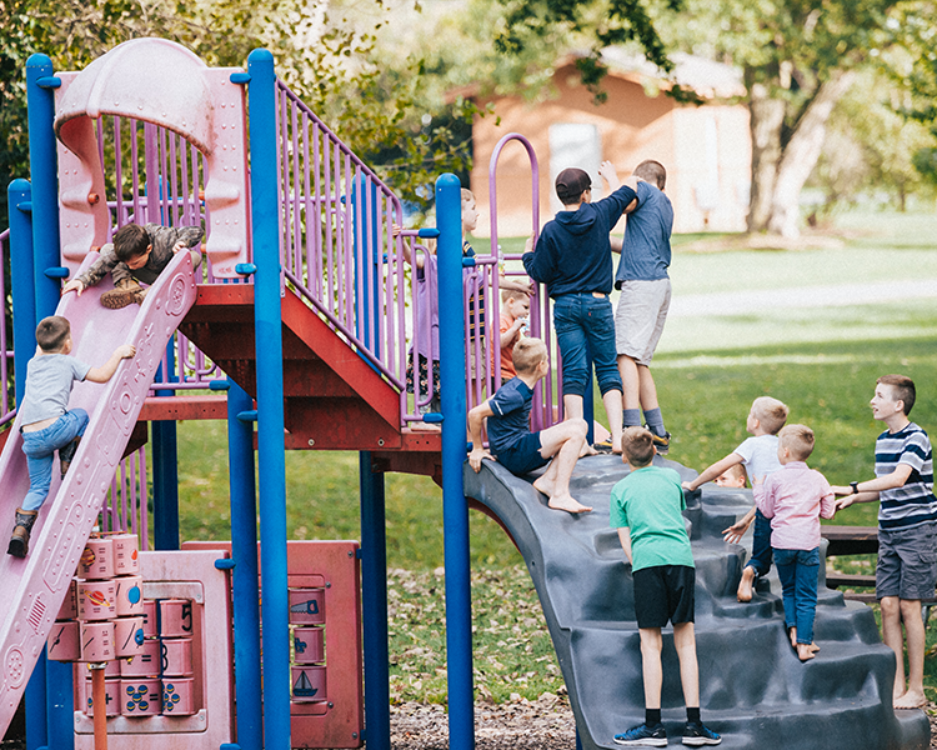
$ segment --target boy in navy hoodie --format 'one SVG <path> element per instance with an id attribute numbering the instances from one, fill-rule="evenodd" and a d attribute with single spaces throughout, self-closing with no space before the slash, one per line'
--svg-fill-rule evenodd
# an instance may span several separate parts
<path id="1" fill-rule="evenodd" d="M 636 200 L 637 179 L 632 177 L 610 195 L 595 203 L 591 202 L 591 178 L 583 169 L 572 168 L 561 171 L 556 180 L 557 194 L 564 207 L 542 230 L 534 251 L 525 253 L 523 259 L 526 271 L 534 280 L 548 285 L 549 296 L 554 300 L 554 323 L 563 366 L 563 396 L 566 419 L 583 419 L 583 398 L 588 382 L 587 349 L 590 349 L 611 432 L 611 444 L 615 453 L 620 453 L 622 429 L 622 381 L 618 372 L 614 317 L 609 295 L 612 290 L 613 272 L 609 234 L 624 213 Z M 604 170 L 599 173 L 608 180 Z"/>

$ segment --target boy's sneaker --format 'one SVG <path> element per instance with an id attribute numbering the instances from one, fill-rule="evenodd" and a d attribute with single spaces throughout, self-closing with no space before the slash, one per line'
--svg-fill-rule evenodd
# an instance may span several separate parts
<path id="1" fill-rule="evenodd" d="M 683 745 L 692 746 L 717 745 L 721 743 L 722 739 L 720 735 L 714 732 L 701 723 L 691 722 L 687 722 L 683 734 L 682 741 Z"/>
<path id="2" fill-rule="evenodd" d="M 109 309 L 121 309 L 132 304 L 142 304 L 145 297 L 145 290 L 133 280 L 123 280 L 115 289 L 102 294 L 100 299 L 103 306 Z"/>
<path id="3" fill-rule="evenodd" d="M 658 454 L 663 455 L 668 453 L 672 436 L 670 432 L 665 432 L 664 436 L 659 436 L 648 428 L 652 435 L 652 443 L 656 448 Z"/>
<path id="4" fill-rule="evenodd" d="M 600 442 L 594 443 L 592 447 L 596 451 L 601 454 L 613 454 L 613 444 L 610 437 L 605 440 Z"/>
<path id="5" fill-rule="evenodd" d="M 665 747 L 667 744 L 667 737 L 663 724 L 659 723 L 651 727 L 646 724 L 635 726 L 623 733 L 615 735 L 613 739 L 616 744 L 628 746 L 650 746 Z"/>

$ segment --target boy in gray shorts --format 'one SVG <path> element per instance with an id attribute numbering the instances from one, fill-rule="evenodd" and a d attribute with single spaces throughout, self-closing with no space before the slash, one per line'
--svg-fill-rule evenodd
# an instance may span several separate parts
<path id="1" fill-rule="evenodd" d="M 673 210 L 670 200 L 663 192 L 666 181 L 666 170 L 658 161 L 646 160 L 636 167 L 632 175 L 638 178 L 637 200 L 626 208 L 627 224 L 623 240 L 612 239 L 612 249 L 622 253 L 615 279 L 615 287 L 621 291 L 615 319 L 618 369 L 623 382 L 623 427 L 640 426 L 642 409 L 646 425 L 654 437 L 654 445 L 662 455 L 669 450 L 671 436 L 665 429 L 654 382 L 649 366 L 662 333 L 671 298 L 671 285 L 667 270 L 671 261 L 670 240 L 673 222 Z M 615 183 L 604 173 L 613 190 L 617 185 L 617 176 L 610 162 L 601 165 L 614 176 Z"/>
<path id="2" fill-rule="evenodd" d="M 913 380 L 901 375 L 887 375 L 878 379 L 871 405 L 874 419 L 884 422 L 888 429 L 877 438 L 875 453 L 875 479 L 831 487 L 838 497 L 837 511 L 857 502 L 880 501 L 878 538 L 879 548 L 876 576 L 876 594 L 881 603 L 883 641 L 896 652 L 897 664 L 893 696 L 894 707 L 900 709 L 918 708 L 926 704 L 923 683 L 925 639 L 921 600 L 933 598 L 937 581 L 937 563 L 934 558 L 937 545 L 937 500 L 933 492 L 933 463 L 931 443 L 926 433 L 908 418 L 916 396 Z M 906 630 L 909 671 L 906 690 L 904 673 L 902 621 Z"/>

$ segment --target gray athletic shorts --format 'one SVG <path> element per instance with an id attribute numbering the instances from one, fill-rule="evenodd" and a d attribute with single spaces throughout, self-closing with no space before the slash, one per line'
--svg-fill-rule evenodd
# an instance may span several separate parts
<path id="1" fill-rule="evenodd" d="M 629 280 L 622 282 L 621 293 L 616 312 L 615 321 L 617 354 L 630 356 L 639 365 L 649 365 L 662 333 L 671 298 L 671 283 L 669 278 L 651 281 Z"/>
<path id="2" fill-rule="evenodd" d="M 880 528 L 878 532 L 879 548 L 876 575 L 876 595 L 878 599 L 885 597 L 898 597 L 905 600 L 917 600 L 933 598 L 937 582 L 937 523 L 929 523 L 907 529 L 884 530 Z"/>

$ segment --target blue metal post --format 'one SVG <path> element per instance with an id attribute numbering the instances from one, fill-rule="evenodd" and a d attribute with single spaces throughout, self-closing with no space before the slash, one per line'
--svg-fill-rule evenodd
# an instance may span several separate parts
<path id="1" fill-rule="evenodd" d="M 261 748 L 263 744 L 263 721 L 260 697 L 261 693 L 259 595 L 255 480 L 253 434 L 253 423 L 248 419 L 239 419 L 238 415 L 253 409 L 252 399 L 241 387 L 231 382 L 227 398 L 232 540 L 232 557 L 235 562 L 232 579 L 235 638 L 235 650 L 237 710 L 237 744 L 243 748 Z"/>
<path id="2" fill-rule="evenodd" d="M 363 628 L 365 676 L 366 739 L 368 750 L 390 750 L 389 681 L 389 664 L 386 563 L 385 486 L 383 473 L 372 471 L 372 454 L 366 450 L 359 453 L 359 472 L 361 499 L 361 509 Z"/>
<path id="3" fill-rule="evenodd" d="M 353 234 L 356 290 L 360 289 L 362 293 L 357 300 L 356 336 L 379 357 L 380 349 L 378 316 L 381 312 L 380 297 L 378 252 L 380 233 L 382 226 L 379 209 L 379 196 L 376 183 L 372 180 L 368 189 L 368 179 L 363 175 L 353 183 L 351 194 L 351 209 L 354 225 Z"/>
<path id="4" fill-rule="evenodd" d="M 21 178 L 9 183 L 8 198 L 10 233 L 11 279 L 14 311 L 13 318 L 13 332 L 16 403 L 19 407 L 24 395 L 27 363 L 34 353 L 36 319 L 35 286 L 33 270 L 33 250 L 31 188 L 30 182 Z M 27 733 L 27 750 L 35 750 L 48 744 L 46 702 L 46 656 L 44 651 L 40 656 L 26 689 Z"/>
<path id="5" fill-rule="evenodd" d="M 444 525 L 445 576 L 450 750 L 472 750 L 474 746 L 474 707 L 472 661 L 471 603 L 468 508 L 463 485 L 463 467 L 466 457 L 466 359 L 464 347 L 464 313 L 462 304 L 439 304 L 440 392 L 443 419 L 442 442 L 442 477 Z M 438 246 L 438 291 L 440 300 L 461 300 L 463 295 L 461 212 L 461 184 L 454 174 L 443 174 L 436 181 L 437 226 L 440 232 Z"/>
<path id="6" fill-rule="evenodd" d="M 290 750 L 290 691 L 287 569 L 283 370 L 279 233 L 279 191 L 277 170 L 275 76 L 273 55 L 265 49 L 256 49 L 248 57 L 251 167 L 251 187 L 255 274 L 254 294 L 257 393 L 258 397 L 258 449 L 261 520 L 260 528 L 263 600 L 264 750 Z"/>
<path id="7" fill-rule="evenodd" d="M 54 89 L 59 83 L 53 76 L 53 69 L 50 57 L 36 53 L 28 59 L 26 70 L 31 184 L 32 184 L 35 311 L 34 326 L 44 317 L 54 314 L 60 297 L 60 278 L 48 275 L 45 271 L 61 266 L 61 253 L 58 208 L 57 154 L 53 123 L 55 114 Z M 74 747 L 72 665 L 46 660 L 47 743 L 56 750 L 70 750 Z"/>
<path id="8" fill-rule="evenodd" d="M 36 293 L 36 324 L 43 318 L 54 314 L 60 294 L 60 279 L 46 276 L 45 270 L 61 266 L 61 254 L 58 212 L 57 153 L 53 124 L 55 113 L 53 68 L 49 56 L 35 53 L 28 59 L 26 69 L 30 164 L 33 204 L 34 274 Z"/>
<path id="9" fill-rule="evenodd" d="M 157 550 L 175 551 L 179 549 L 179 509 L 178 476 L 177 426 L 174 421 L 155 421 L 151 423 L 152 437 L 154 524 L 154 542 Z M 175 340 L 173 336 L 167 344 L 166 350 L 167 382 L 174 382 L 178 379 L 175 374 Z M 167 389 L 156 390 L 156 395 L 161 397 L 172 396 L 174 391 Z M 157 380 L 162 379 L 162 364 L 157 372 Z"/>

